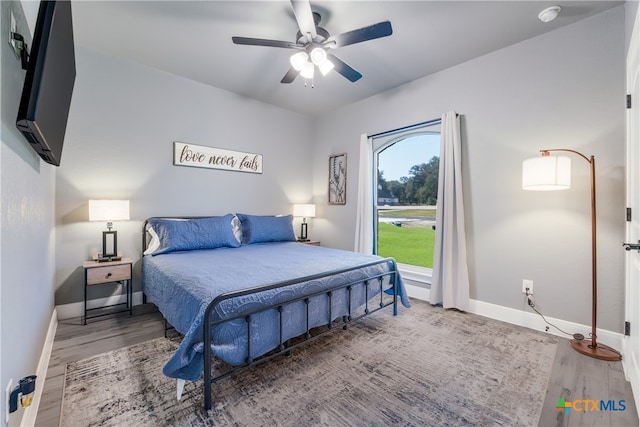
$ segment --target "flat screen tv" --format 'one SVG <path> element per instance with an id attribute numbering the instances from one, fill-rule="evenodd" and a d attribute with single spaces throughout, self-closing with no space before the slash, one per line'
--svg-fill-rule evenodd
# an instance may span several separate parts
<path id="1" fill-rule="evenodd" d="M 71 6 L 70 1 L 42 1 L 40 5 L 24 84 L 16 124 L 18 129 L 44 161 L 56 166 L 60 165 L 61 157 L 76 71 Z"/>

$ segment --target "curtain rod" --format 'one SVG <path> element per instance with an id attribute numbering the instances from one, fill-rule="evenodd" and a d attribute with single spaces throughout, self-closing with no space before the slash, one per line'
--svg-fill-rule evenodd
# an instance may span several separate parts
<path id="1" fill-rule="evenodd" d="M 423 127 L 441 122 L 441 118 L 437 118 L 439 119 L 435 119 L 414 124 L 382 132 L 377 133 L 372 135 L 368 135 L 368 137 L 373 138 L 384 136 L 412 129 Z M 457 112 L 455 116 L 458 116 Z"/>

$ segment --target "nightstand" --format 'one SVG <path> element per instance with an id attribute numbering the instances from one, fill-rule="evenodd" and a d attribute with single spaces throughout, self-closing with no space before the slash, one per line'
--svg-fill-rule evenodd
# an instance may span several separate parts
<path id="1" fill-rule="evenodd" d="M 133 262 L 131 258 L 123 258 L 118 261 L 107 262 L 87 261 L 83 263 L 84 273 L 84 320 L 83 324 L 87 325 L 87 320 L 107 315 L 129 311 L 130 316 L 132 313 L 132 266 Z M 87 309 L 87 293 L 88 287 L 92 286 L 101 285 L 107 283 L 118 283 L 122 285 L 126 295 L 126 302 L 107 305 L 95 308 Z M 100 313 L 88 317 L 88 312 L 98 311 Z"/>
<path id="2" fill-rule="evenodd" d="M 321 241 L 298 241 L 298 243 L 301 243 L 311 245 L 320 246 Z"/>

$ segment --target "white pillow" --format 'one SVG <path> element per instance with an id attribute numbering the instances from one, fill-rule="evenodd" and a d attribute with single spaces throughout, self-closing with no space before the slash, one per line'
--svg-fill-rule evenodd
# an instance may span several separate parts
<path id="1" fill-rule="evenodd" d="M 147 246 L 147 248 L 143 253 L 143 255 L 148 255 L 154 253 L 160 246 L 160 240 L 157 234 L 152 227 L 149 227 L 147 231 L 151 236 L 151 238 Z"/>
<path id="2" fill-rule="evenodd" d="M 234 215 L 231 222 L 233 233 L 238 242 L 242 242 L 242 232 L 241 223 L 239 219 L 236 215 Z"/>

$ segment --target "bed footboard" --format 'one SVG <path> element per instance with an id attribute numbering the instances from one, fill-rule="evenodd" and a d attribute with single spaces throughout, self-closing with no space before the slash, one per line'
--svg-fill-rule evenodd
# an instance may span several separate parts
<path id="1" fill-rule="evenodd" d="M 212 406 L 212 388 L 213 384 L 283 354 L 287 354 L 293 349 L 336 329 L 346 329 L 349 323 L 360 319 L 386 307 L 392 305 L 394 316 L 398 313 L 399 279 L 396 261 L 392 258 L 385 258 L 373 262 L 349 268 L 332 271 L 260 287 L 226 293 L 218 296 L 209 304 L 205 313 L 203 328 L 204 356 L 203 362 L 204 374 L 204 411 L 210 410 Z M 239 315 L 213 321 L 213 313 L 220 304 L 229 299 L 290 286 L 326 277 L 382 264 L 388 264 L 388 271 L 383 272 L 303 296 L 294 298 Z M 211 360 L 212 356 L 212 345 L 211 329 L 218 324 L 242 318 L 247 326 L 247 356 L 245 362 L 220 375 L 213 377 Z M 272 351 L 256 358 L 251 358 L 251 317 L 268 310 L 276 310 L 278 314 L 279 345 Z M 287 305 L 303 302 L 306 308 L 306 330 L 294 344 L 284 337 L 283 318 L 282 313 Z M 315 298 L 324 298 L 327 303 L 327 322 L 322 326 L 310 326 L 309 317 L 310 301 Z M 347 293 L 347 315 L 337 316 L 332 311 L 332 299 L 338 291 Z M 352 307 L 352 294 L 359 290 L 364 292 L 364 303 Z M 372 283 L 376 291 L 370 298 L 369 294 Z M 391 289 L 382 289 L 390 284 Z M 388 291 L 391 298 L 385 297 Z M 336 321 L 336 317 L 342 319 Z"/>

